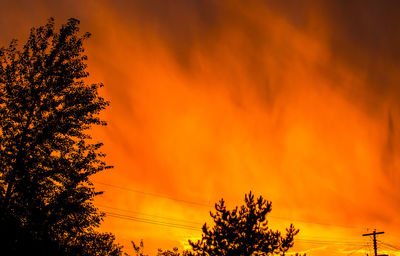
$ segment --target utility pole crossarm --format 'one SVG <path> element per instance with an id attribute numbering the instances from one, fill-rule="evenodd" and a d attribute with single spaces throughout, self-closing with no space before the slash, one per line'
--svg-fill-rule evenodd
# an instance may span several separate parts
<path id="1" fill-rule="evenodd" d="M 377 242 L 376 235 L 383 234 L 385 233 L 383 232 L 376 232 L 376 230 L 374 230 L 373 233 L 369 233 L 361 235 L 363 236 L 373 236 L 374 250 L 374 255 L 377 256 L 388 256 L 386 255 L 378 255 L 377 250 Z"/>
<path id="2" fill-rule="evenodd" d="M 384 232 L 374 232 L 372 233 L 364 234 L 361 236 L 370 236 L 375 234 L 376 235 L 380 234 L 384 234 Z"/>

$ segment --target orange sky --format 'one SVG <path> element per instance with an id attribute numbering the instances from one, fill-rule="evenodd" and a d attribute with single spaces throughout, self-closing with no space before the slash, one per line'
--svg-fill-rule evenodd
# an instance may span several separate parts
<path id="1" fill-rule="evenodd" d="M 14 38 L 25 39 L 31 26 L 43 25 L 51 15 L 59 25 L 71 16 L 81 20 L 81 29 L 94 34 L 86 45 L 91 80 L 105 83 L 103 94 L 112 104 L 103 114 L 109 126 L 94 129 L 95 138 L 105 143 L 103 150 L 107 155 L 107 162 L 116 167 L 94 177 L 96 187 L 106 192 L 95 201 L 102 210 L 159 222 L 151 224 L 108 216 L 102 226 L 103 230 L 115 233 L 120 242 L 129 247 L 128 241 L 144 239 L 146 251 L 154 254 L 157 248 L 185 247 L 187 239 L 199 237 L 201 224 L 209 220 L 208 213 L 214 202 L 223 197 L 231 207 L 242 203 L 244 194 L 251 190 L 273 202 L 271 226 L 282 230 L 292 222 L 301 230 L 293 251 L 307 251 L 308 255 L 346 255 L 371 243 L 362 233 L 376 229 L 386 231 L 378 238 L 385 243 L 399 245 L 400 237 L 398 213 L 400 209 L 400 128 L 400 72 L 400 35 L 399 4 L 395 1 L 299 1 L 189 1 L 185 0 L 119 1 L 14 1 L 0 0 L 0 42 L 4 45 Z M 170 227 L 172 223 L 186 225 L 186 229 Z M 366 249 L 352 255 L 365 255 Z"/>

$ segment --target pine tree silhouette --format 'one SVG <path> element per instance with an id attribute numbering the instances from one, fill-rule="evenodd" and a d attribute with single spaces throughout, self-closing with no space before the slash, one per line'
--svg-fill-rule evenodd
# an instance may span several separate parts
<path id="1" fill-rule="evenodd" d="M 189 255 L 197 255 L 212 256 L 216 255 L 223 256 L 245 256 L 268 255 L 283 255 L 294 245 L 294 236 L 300 232 L 291 225 L 286 230 L 286 234 L 282 236 L 281 232 L 269 229 L 267 219 L 267 214 L 271 212 L 272 203 L 263 199 L 262 195 L 256 200 L 251 192 L 245 195 L 245 204 L 240 207 L 236 207 L 232 210 L 228 210 L 225 205 L 225 201 L 222 198 L 215 206 L 216 213 L 210 213 L 215 225 L 211 228 L 204 224 L 202 237 L 198 242 L 189 241 L 193 252 Z"/>

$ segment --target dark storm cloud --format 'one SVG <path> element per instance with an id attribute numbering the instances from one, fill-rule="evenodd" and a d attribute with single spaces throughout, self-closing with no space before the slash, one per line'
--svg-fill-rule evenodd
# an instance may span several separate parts
<path id="1" fill-rule="evenodd" d="M 400 94 L 397 88 L 399 79 L 388 73 L 400 66 L 400 1 L 392 0 L 377 1 L 371 0 L 354 0 L 296 1 L 282 0 L 284 1 L 266 0 L 265 2 L 268 7 L 282 14 L 293 26 L 303 30 L 307 30 L 311 16 L 319 15 L 321 24 L 319 24 L 321 28 L 329 33 L 328 43 L 331 49 L 333 60 L 338 62 L 339 65 L 347 65 L 359 72 L 366 74 L 368 81 L 365 88 L 380 99 L 380 96 L 388 96 L 385 94 L 396 94 L 396 98 L 400 98 Z M 311 29 L 308 33 L 314 33 Z"/>
<path id="2" fill-rule="evenodd" d="M 192 54 L 199 49 L 210 58 L 223 65 L 216 52 L 221 45 L 231 51 L 233 58 L 237 58 L 247 70 L 254 86 L 265 99 L 265 102 L 273 103 L 278 86 L 271 85 L 269 71 L 265 64 L 265 52 L 270 50 L 269 31 L 250 15 L 252 10 L 265 8 L 281 15 L 296 29 L 305 33 L 313 33 L 308 24 L 314 15 L 321 17 L 319 26 L 328 33 L 328 45 L 331 51 L 332 63 L 321 67 L 321 71 L 331 78 L 335 78 L 335 65 L 346 66 L 367 79 L 362 87 L 344 88 L 339 82 L 333 85 L 359 101 L 368 109 L 374 109 L 373 105 L 379 105 L 388 99 L 397 107 L 400 100 L 399 77 L 395 71 L 400 65 L 400 20 L 398 16 L 400 12 L 400 1 L 390 0 L 379 1 L 365 0 L 328 0 L 322 1 L 256 0 L 247 2 L 206 0 L 200 1 L 175 0 L 131 1 L 124 0 L 116 1 L 25 1 L 18 0 L 5 2 L 0 22 L 2 44 L 8 43 L 11 38 L 24 38 L 25 32 L 33 25 L 43 24 L 48 17 L 54 16 L 59 23 L 72 16 L 82 20 L 82 30 L 89 26 L 98 42 L 107 40 L 107 36 L 102 29 L 108 21 L 102 21 L 98 6 L 107 6 L 126 27 L 133 26 L 157 35 L 166 45 L 178 63 L 188 71 L 192 71 L 198 67 L 192 65 Z M 240 33 L 243 47 L 239 47 L 224 37 L 226 29 Z M 278 61 L 284 61 L 297 53 L 287 50 Z M 232 90 L 241 90 L 232 83 Z M 282 41 L 283 49 L 288 42 Z M 5 15 L 4 10 L 14 15 Z"/>
<path id="3" fill-rule="evenodd" d="M 365 1 L 357 0 L 352 1 L 328 1 L 323 7 L 327 22 L 331 31 L 331 46 L 333 55 L 351 66 L 368 74 L 370 88 L 372 92 L 379 95 L 390 93 L 395 89 L 396 97 L 400 96 L 395 81 L 390 72 L 400 65 L 400 1 L 375 1 L 369 0 Z"/>
<path id="4" fill-rule="evenodd" d="M 385 94 L 389 92 L 396 81 L 387 75 L 387 66 L 394 68 L 400 64 L 400 20 L 398 14 L 400 10 L 400 2 L 392 0 L 378 1 L 368 0 L 364 1 L 360 0 L 344 1 L 327 0 L 318 2 L 310 1 L 277 1 L 271 0 L 246 2 L 245 5 L 235 1 L 215 1 L 211 0 L 197 1 L 187 1 L 183 0 L 169 1 L 157 0 L 153 1 L 116 1 L 111 4 L 128 24 L 133 22 L 141 25 L 143 29 L 154 29 L 170 48 L 179 62 L 185 67 L 190 67 L 191 50 L 199 44 L 211 54 L 216 44 L 223 43 L 229 47 L 230 42 L 224 41 L 220 32 L 224 28 L 234 29 L 245 34 L 248 44 L 243 55 L 254 75 L 257 81 L 266 81 L 259 75 L 265 73 L 259 70 L 263 63 L 258 54 L 266 43 L 268 32 L 259 27 L 250 17 L 243 15 L 242 9 L 252 5 L 270 9 L 281 14 L 296 28 L 300 30 L 307 30 L 307 26 L 311 16 L 316 14 L 322 17 L 320 26 L 325 30 L 329 30 L 329 42 L 334 60 L 341 65 L 348 65 L 358 71 L 366 73 L 370 82 L 368 90 L 375 94 Z M 243 8 L 237 8 L 240 4 Z"/>
<path id="5" fill-rule="evenodd" d="M 250 74 L 249 78 L 253 79 L 253 84 L 268 104 L 272 104 L 274 100 L 273 91 L 268 80 L 268 72 L 265 68 L 263 53 L 268 44 L 268 36 L 263 25 L 252 19 L 251 10 L 255 5 L 264 8 L 269 8 L 261 1 L 252 1 L 243 6 L 240 1 L 216 1 L 212 0 L 198 1 L 187 1 L 183 0 L 169 1 L 156 0 L 154 1 L 115 1 L 110 5 L 119 13 L 124 24 L 128 26 L 132 25 L 141 27 L 144 32 L 151 31 L 159 36 L 176 60 L 187 72 L 196 71 L 197 67 L 192 64 L 193 52 L 200 51 L 216 63 L 222 66 L 228 64 L 221 60 L 218 52 L 222 47 L 232 51 L 231 57 L 242 64 Z M 240 45 L 226 36 L 227 31 L 240 34 Z M 241 93 L 234 82 L 231 86 L 233 91 Z M 233 98 L 240 106 L 240 99 L 235 92 Z"/>
<path id="6" fill-rule="evenodd" d="M 213 33 L 213 29 L 218 27 L 218 20 L 220 7 L 217 1 L 213 1 L 157 0 L 153 1 L 116 1 L 111 4 L 121 16 L 123 21 L 127 24 L 131 24 L 135 26 L 141 26 L 143 30 L 153 29 L 165 42 L 173 51 L 178 61 L 185 66 L 189 65 L 190 52 L 195 43 L 201 41 L 206 43 L 208 37 Z"/>
<path id="7" fill-rule="evenodd" d="M 345 52 L 348 54 L 358 54 L 353 56 L 363 59 L 363 56 L 376 59 L 383 58 L 398 61 L 400 60 L 400 48 L 398 47 L 400 30 L 400 20 L 399 16 L 400 8 L 400 1 L 378 1 L 366 0 L 364 1 L 358 0 L 356 1 L 329 1 L 324 7 L 327 19 L 333 34 L 332 43 L 333 48 L 336 49 L 351 47 L 350 51 Z M 359 53 L 362 50 L 363 54 Z"/>
<path id="8" fill-rule="evenodd" d="M 334 62 L 346 66 L 356 74 L 364 77 L 364 82 L 361 87 L 346 88 L 350 93 L 353 102 L 360 102 L 364 105 L 368 112 L 374 115 L 382 115 L 382 120 L 387 120 L 387 138 L 386 147 L 382 149 L 381 155 L 382 163 L 381 171 L 395 187 L 400 183 L 397 166 L 395 160 L 400 149 L 399 139 L 396 135 L 399 131 L 400 85 L 399 87 L 400 77 L 398 71 L 400 64 L 400 1 L 387 0 L 383 1 L 361 0 L 351 1 L 326 1 L 319 9 L 325 18 L 326 26 L 330 33 L 330 46 Z"/>
<path id="9" fill-rule="evenodd" d="M 0 15 L 0 26 L 2 30 L 2 39 L 22 36 L 15 35 L 14 31 L 25 31 L 44 16 L 49 15 L 64 20 L 70 17 L 76 17 L 84 21 L 90 22 L 90 18 L 96 15 L 98 11 L 95 7 L 102 4 L 106 4 L 116 11 L 126 25 L 138 25 L 144 30 L 155 30 L 170 48 L 179 62 L 185 67 L 190 66 L 191 50 L 199 45 L 211 53 L 216 43 L 231 44 L 223 40 L 221 30 L 227 27 L 235 29 L 244 33 L 249 43 L 244 55 L 249 65 L 249 69 L 255 70 L 254 75 L 262 73 L 256 70 L 263 65 L 257 54 L 267 38 L 259 38 L 264 36 L 268 37 L 268 32 L 242 14 L 241 10 L 251 5 L 259 5 L 282 14 L 293 26 L 301 30 L 306 30 L 310 15 L 317 13 L 323 17 L 321 27 L 330 31 L 330 46 L 335 59 L 359 70 L 366 72 L 372 82 L 370 88 L 375 94 L 388 93 L 388 87 L 393 87 L 396 81 L 386 75 L 388 66 L 394 68 L 400 65 L 400 21 L 398 13 L 400 13 L 400 2 L 393 0 L 376 1 L 370 0 L 354 0 L 350 1 L 340 0 L 311 1 L 265 0 L 248 1 L 244 4 L 236 1 L 217 1 L 213 0 L 193 1 L 180 0 L 126 1 L 25 1 L 18 0 L 14 1 L 5 1 L 3 7 L 10 13 L 16 13 L 11 17 L 4 15 Z M 27 29 L 15 29 L 22 26 Z M 101 28 L 101 23 L 95 25 Z"/>
<path id="10" fill-rule="evenodd" d="M 0 7 L 0 21 L 1 35 L 0 37 L 2 44 L 8 43 L 11 39 L 15 38 L 22 39 L 27 37 L 27 31 L 33 26 L 43 25 L 49 17 L 56 16 L 65 19 L 78 16 L 76 11 L 83 10 L 82 6 L 72 5 L 65 1 L 26 1 L 22 0 L 8 1 L 6 0 L 1 2 Z"/>

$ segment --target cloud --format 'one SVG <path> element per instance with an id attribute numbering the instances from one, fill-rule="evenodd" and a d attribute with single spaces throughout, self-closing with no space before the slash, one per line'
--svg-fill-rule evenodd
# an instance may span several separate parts
<path id="1" fill-rule="evenodd" d="M 112 103 L 103 116 L 109 121 L 109 128 L 93 130 L 104 143 L 104 150 L 115 169 L 97 178 L 108 183 L 164 194 L 183 199 L 212 203 L 223 196 L 232 207 L 251 189 L 273 201 L 273 215 L 316 223 L 331 223 L 332 227 L 300 222 L 301 236 L 316 235 L 323 237 L 332 234 L 342 237 L 358 237 L 363 229 L 344 229 L 340 226 L 374 226 L 395 234 L 399 204 L 399 111 L 399 76 L 396 69 L 399 65 L 399 23 L 396 18 L 398 2 L 350 1 L 293 2 L 289 1 L 251 1 L 244 4 L 240 1 L 87 1 L 60 1 L 61 5 L 43 1 L 18 9 L 19 0 L 8 5 L 9 13 L 1 13 L 0 29 L 8 32 L 1 35 L 0 42 L 25 34 L 32 25 L 42 24 L 52 15 L 59 23 L 72 16 L 82 20 L 82 30 L 92 32 L 93 36 L 88 42 L 89 68 L 93 79 L 106 83 L 104 94 Z M 108 189 L 101 202 L 116 207 L 189 219 L 206 220 L 208 209 L 191 208 L 176 202 L 141 196 L 117 190 Z M 174 231 L 107 220 L 104 228 L 125 235 L 152 237 L 161 240 L 165 237 L 179 241 L 185 240 L 185 230 Z M 286 227 L 287 222 L 274 221 L 278 228 Z M 25 14 L 28 18 L 23 22 L 19 21 Z"/>

